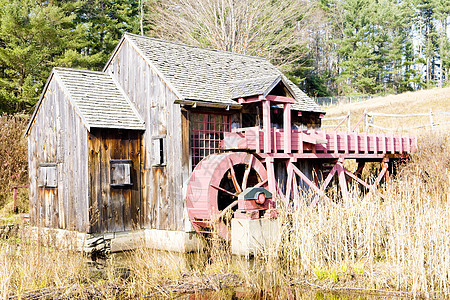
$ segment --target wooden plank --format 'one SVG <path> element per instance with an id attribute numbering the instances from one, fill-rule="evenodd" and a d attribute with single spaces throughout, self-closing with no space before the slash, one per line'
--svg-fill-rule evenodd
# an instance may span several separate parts
<path id="1" fill-rule="evenodd" d="M 132 143 L 135 142 L 133 138 L 133 132 L 127 131 L 119 142 L 121 146 L 122 153 L 121 154 L 122 159 L 132 160 L 132 171 L 129 175 L 132 175 L 131 181 L 133 185 L 131 188 L 123 189 L 122 192 L 123 202 L 121 203 L 122 207 L 122 221 L 124 230 L 130 230 L 133 228 L 132 219 L 132 215 L 131 213 L 134 200 L 132 196 L 133 191 L 136 187 L 136 179 L 134 174 L 136 173 L 136 159 L 133 155 L 132 150 Z M 136 213 L 136 210 L 133 211 Z"/>
<path id="2" fill-rule="evenodd" d="M 369 152 L 369 150 L 368 135 L 366 131 L 363 136 L 364 142 L 364 153 L 368 154 Z"/>
<path id="3" fill-rule="evenodd" d="M 334 148 L 334 153 L 338 153 L 339 148 L 338 139 L 338 135 L 337 131 L 335 131 L 333 132 Z"/>
<path id="4" fill-rule="evenodd" d="M 271 123 L 270 114 L 270 101 L 266 100 L 265 99 L 262 103 L 263 109 L 263 121 L 264 141 L 264 153 L 271 153 L 272 151 Z"/>
<path id="5" fill-rule="evenodd" d="M 293 185 L 293 180 L 294 172 L 291 165 L 292 163 L 290 160 L 286 162 L 286 166 L 288 177 L 287 176 L 286 186 L 286 190 L 285 203 L 286 207 L 288 207 L 291 194 L 291 190 Z M 293 188 L 297 188 L 296 186 Z"/>
<path id="6" fill-rule="evenodd" d="M 139 133 L 134 132 L 131 138 L 130 149 L 131 160 L 133 161 L 133 170 L 132 179 L 133 185 L 132 192 L 131 196 L 130 225 L 132 229 L 139 229 L 143 227 L 141 212 L 142 208 L 141 189 L 141 178 L 140 180 L 141 173 L 140 150 L 140 146 L 141 142 Z"/>
<path id="7" fill-rule="evenodd" d="M 378 153 L 378 142 L 377 138 L 378 138 L 376 134 L 374 134 L 373 137 L 373 141 L 374 153 Z"/>
<path id="8" fill-rule="evenodd" d="M 349 141 L 350 135 L 347 133 L 343 133 L 342 136 L 343 134 L 344 144 L 344 153 L 349 153 Z"/>
<path id="9" fill-rule="evenodd" d="M 341 191 L 342 198 L 345 200 L 348 200 L 348 194 L 347 181 L 346 181 L 344 169 L 341 162 L 339 162 L 336 164 L 339 181 L 339 184 Z"/>
<path id="10" fill-rule="evenodd" d="M 96 232 L 102 232 L 101 213 L 101 197 L 99 197 L 100 185 L 100 162 L 99 153 L 100 151 L 99 146 L 100 144 L 97 138 L 91 134 L 89 136 L 89 155 L 88 159 L 89 175 L 89 213 L 90 227 L 88 230 L 89 233 Z"/>
<path id="11" fill-rule="evenodd" d="M 287 153 L 291 153 L 291 105 L 290 103 L 286 103 L 285 105 L 284 103 L 283 114 L 283 128 L 284 132 L 283 136 L 284 144 L 284 152 Z"/>
<path id="12" fill-rule="evenodd" d="M 67 176 L 65 180 L 65 184 L 68 188 L 67 187 L 68 195 L 67 193 L 68 209 L 68 230 L 76 230 L 76 216 L 75 212 L 76 208 L 75 199 L 75 192 L 72 180 L 68 178 L 74 178 L 73 162 L 74 150 L 74 141 L 73 128 L 75 128 L 74 116 L 75 112 L 70 105 L 67 105 L 67 113 L 66 115 L 68 123 L 66 134 L 67 150 L 66 154 Z"/>
<path id="13" fill-rule="evenodd" d="M 168 200 L 166 196 L 167 186 L 167 179 L 166 172 L 165 168 L 156 167 L 152 168 L 153 174 L 153 198 L 156 203 L 155 209 L 156 219 L 156 229 L 167 229 L 169 224 L 168 223 L 168 217 L 169 219 L 168 212 L 169 209 L 168 204 Z"/>
<path id="14" fill-rule="evenodd" d="M 276 194 L 277 190 L 276 189 L 276 184 L 275 175 L 274 162 L 273 158 L 267 158 L 266 161 L 266 165 L 268 180 L 268 186 L 269 190 L 271 193 Z"/>
<path id="15" fill-rule="evenodd" d="M 395 153 L 395 147 L 394 138 L 394 134 L 390 134 L 390 147 L 391 147 L 390 151 L 391 153 Z"/>
<path id="16" fill-rule="evenodd" d="M 83 217 L 84 213 L 83 211 L 84 203 L 82 198 L 82 194 L 80 182 L 80 178 L 81 176 L 80 171 L 81 155 L 81 151 L 82 145 L 80 145 L 80 141 L 79 137 L 80 131 L 84 129 L 84 126 L 77 121 L 79 117 L 75 112 L 73 115 L 75 126 L 74 125 L 75 130 L 72 137 L 74 142 L 73 144 L 74 148 L 74 152 L 72 164 L 73 171 L 72 184 L 74 189 L 74 193 L 73 193 L 75 201 L 74 209 L 75 209 L 75 225 L 76 230 L 82 232 L 84 227 Z"/>

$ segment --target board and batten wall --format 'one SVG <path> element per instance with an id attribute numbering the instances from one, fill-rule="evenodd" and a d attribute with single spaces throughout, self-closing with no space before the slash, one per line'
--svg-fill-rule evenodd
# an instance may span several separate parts
<path id="1" fill-rule="evenodd" d="M 30 221 L 32 225 L 37 226 L 74 230 L 81 232 L 87 232 L 89 226 L 88 213 L 88 142 L 88 132 L 81 119 L 72 106 L 69 99 L 61 87 L 55 75 L 49 79 L 48 86 L 44 93 L 41 104 L 28 133 L 29 173 L 30 185 L 29 189 L 30 209 Z M 38 174 L 39 166 L 45 164 L 56 164 L 57 188 L 46 188 L 38 186 Z"/>
<path id="2" fill-rule="evenodd" d="M 183 188 L 189 177 L 189 157 L 185 152 L 189 149 L 182 144 L 183 130 L 186 131 L 186 114 L 182 113 L 180 105 L 173 103 L 177 98 L 173 91 L 164 82 L 126 38 L 117 49 L 105 71 L 110 72 L 122 87 L 144 120 L 146 128 L 142 138 L 141 174 L 142 182 L 142 196 L 148 203 L 145 209 L 145 228 L 168 230 L 185 230 L 185 222 L 190 222 L 185 216 L 185 200 L 183 196 Z M 155 160 L 155 139 L 164 139 L 164 145 L 165 165 L 158 164 Z"/>

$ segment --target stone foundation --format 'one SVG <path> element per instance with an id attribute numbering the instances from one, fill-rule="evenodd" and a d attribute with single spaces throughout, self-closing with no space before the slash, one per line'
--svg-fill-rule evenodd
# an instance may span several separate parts
<path id="1" fill-rule="evenodd" d="M 92 253 L 94 252 L 105 253 L 125 251 L 143 247 L 161 250 L 172 251 L 184 253 L 198 251 L 204 248 L 204 240 L 194 232 L 170 231 L 151 229 L 146 229 L 131 231 L 96 234 L 89 234 L 66 230 L 58 229 L 30 227 L 29 234 L 31 239 L 38 239 L 42 244 L 51 246 L 60 249 L 70 249 Z"/>

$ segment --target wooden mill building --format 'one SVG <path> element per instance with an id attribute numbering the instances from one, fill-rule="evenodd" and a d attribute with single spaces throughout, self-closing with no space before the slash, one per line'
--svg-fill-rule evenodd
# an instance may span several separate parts
<path id="1" fill-rule="evenodd" d="M 219 142 L 225 133 L 236 127 L 261 126 L 262 110 L 258 103 L 242 103 L 241 98 L 269 94 L 292 97 L 297 101 L 292 106 L 292 126 L 300 128 L 318 128 L 324 111 L 319 107 L 266 59 L 185 45 L 126 33 L 112 54 L 102 72 L 62 68 L 55 68 L 51 73 L 26 131 L 29 147 L 30 196 L 30 221 L 35 226 L 72 231 L 113 240 L 132 232 L 141 234 L 149 247 L 188 251 L 193 237 L 192 228 L 186 211 L 185 190 L 191 172 L 203 157 L 219 151 Z M 274 107 L 271 119 L 274 126 L 282 125 L 282 109 Z"/>

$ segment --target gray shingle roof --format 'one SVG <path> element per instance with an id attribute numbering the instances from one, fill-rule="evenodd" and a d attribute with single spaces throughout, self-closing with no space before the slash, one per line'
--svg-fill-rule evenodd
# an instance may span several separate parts
<path id="1" fill-rule="evenodd" d="M 242 97 L 246 97 L 264 94 L 265 95 L 281 80 L 281 76 L 279 74 L 278 76 L 274 76 L 235 81 L 231 83 L 231 95 L 232 99 L 236 99 Z"/>
<path id="2" fill-rule="evenodd" d="M 144 123 L 133 105 L 119 86 L 114 80 L 112 76 L 106 73 L 82 70 L 63 68 L 55 68 L 53 72 L 62 84 L 70 99 L 75 108 L 78 112 L 88 128 L 108 128 L 145 130 Z"/>
<path id="3" fill-rule="evenodd" d="M 162 73 L 183 100 L 194 100 L 229 105 L 237 105 L 235 99 L 247 95 L 239 95 L 236 85 L 232 88 L 234 82 L 252 80 L 256 78 L 274 78 L 280 75 L 293 92 L 297 103 L 291 107 L 304 111 L 324 112 L 321 108 L 293 83 L 289 80 L 267 60 L 263 58 L 238 54 L 225 51 L 201 48 L 127 33 L 124 37 L 131 42 L 158 71 Z M 249 84 L 253 86 L 241 91 L 247 93 L 254 88 L 258 88 L 262 83 L 259 81 Z"/>

